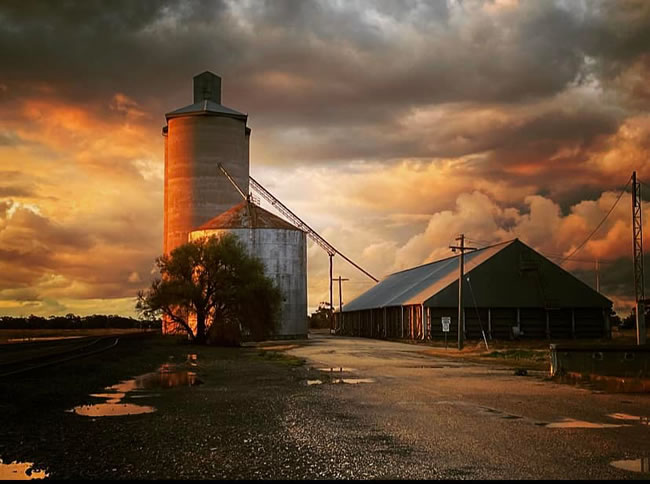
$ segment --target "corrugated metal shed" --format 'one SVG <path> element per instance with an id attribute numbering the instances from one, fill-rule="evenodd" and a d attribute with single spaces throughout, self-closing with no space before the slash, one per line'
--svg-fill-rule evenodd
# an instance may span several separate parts
<path id="1" fill-rule="evenodd" d="M 612 302 L 517 239 L 515 239 L 465 254 L 465 273 L 470 279 L 471 288 L 464 284 L 468 304 L 475 304 L 482 307 L 610 307 Z M 375 286 L 344 306 L 343 311 L 347 312 L 395 306 L 422 305 L 434 307 L 455 307 L 458 303 L 458 273 L 459 255 L 389 275 Z"/>
<path id="2" fill-rule="evenodd" d="M 432 295 L 457 280 L 459 256 L 455 256 L 391 274 L 367 291 L 349 303 L 344 306 L 344 312 L 386 307 L 416 304 L 421 304 Z M 490 257 L 512 241 L 468 253 L 465 256 L 465 269 L 467 273 L 473 268 Z"/>

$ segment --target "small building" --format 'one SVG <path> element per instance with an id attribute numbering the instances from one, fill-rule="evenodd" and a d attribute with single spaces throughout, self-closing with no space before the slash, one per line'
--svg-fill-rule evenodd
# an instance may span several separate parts
<path id="1" fill-rule="evenodd" d="M 465 314 L 464 337 L 468 339 L 480 339 L 483 330 L 488 338 L 499 339 L 526 338 L 539 339 L 547 338 L 560 339 L 610 337 L 609 317 L 613 302 L 519 240 L 515 239 L 466 253 L 464 257 L 463 305 Z M 380 338 L 443 339 L 442 318 L 451 318 L 448 339 L 457 338 L 459 256 L 454 256 L 392 274 L 352 301 L 344 305 L 342 314 L 337 314 L 337 331 L 341 334 Z"/>

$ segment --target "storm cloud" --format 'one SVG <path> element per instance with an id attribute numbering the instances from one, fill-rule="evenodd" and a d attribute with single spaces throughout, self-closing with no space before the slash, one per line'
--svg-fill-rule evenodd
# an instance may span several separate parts
<path id="1" fill-rule="evenodd" d="M 0 186 L 0 262 L 4 269 L 0 284 L 6 312 L 32 310 L 34 302 L 66 298 L 61 309 L 89 308 L 103 300 L 112 308 L 147 283 L 152 262 L 160 250 L 162 207 L 162 143 L 160 132 L 166 112 L 191 103 L 191 77 L 207 69 L 223 76 L 224 104 L 250 114 L 252 173 L 346 252 L 381 274 L 443 254 L 455 230 L 492 241 L 517 235 L 538 249 L 567 254 L 585 238 L 609 208 L 606 204 L 636 169 L 641 179 L 650 180 L 650 87 L 650 5 L 645 1 L 389 0 L 381 1 L 237 0 L 183 1 L 179 0 L 5 1 L 0 5 Z M 608 251 L 586 246 L 584 257 L 601 257 L 629 263 L 631 236 L 613 223 L 594 236 Z M 327 298 L 322 254 L 310 249 L 310 307 Z M 606 291 L 626 308 L 631 285 L 624 269 L 614 269 L 603 277 Z M 366 286 L 350 282 L 350 297 Z M 616 220 L 629 225 L 629 213 L 621 212 Z M 550 236 L 548 222 L 553 219 L 559 232 Z M 625 244 L 613 244 L 614 236 L 625 237 Z M 595 206 L 588 216 L 578 210 Z M 589 272 L 576 264 L 577 275 Z"/>

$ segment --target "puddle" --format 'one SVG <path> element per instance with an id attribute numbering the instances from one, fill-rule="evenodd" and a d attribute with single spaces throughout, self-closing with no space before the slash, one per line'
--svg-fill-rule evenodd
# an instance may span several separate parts
<path id="1" fill-rule="evenodd" d="M 101 417 L 135 415 L 156 412 L 156 407 L 123 402 L 127 397 L 132 398 L 144 398 L 158 396 L 158 394 L 142 393 L 144 391 L 153 389 L 170 388 L 178 386 L 191 386 L 200 383 L 193 371 L 177 370 L 173 365 L 165 364 L 156 372 L 148 373 L 119 383 L 106 388 L 108 392 L 91 394 L 90 397 L 105 399 L 107 402 L 88 405 L 81 405 L 67 411 L 78 415 L 90 417 Z"/>
<path id="2" fill-rule="evenodd" d="M 624 427 L 629 425 L 622 424 L 618 424 L 596 423 L 572 419 L 567 418 L 561 421 L 547 424 L 546 427 L 549 428 L 562 428 L 585 429 L 596 429 L 611 428 Z"/>
<path id="3" fill-rule="evenodd" d="M 607 415 L 609 417 L 620 420 L 633 421 L 640 421 L 642 417 L 627 414 L 623 413 L 616 413 Z"/>
<path id="4" fill-rule="evenodd" d="M 619 469 L 635 472 L 642 473 L 650 473 L 650 458 L 644 456 L 644 458 L 629 460 L 620 460 L 611 462 L 610 465 Z"/>
<path id="5" fill-rule="evenodd" d="M 91 405 L 84 405 L 78 406 L 73 409 L 73 412 L 78 415 L 90 417 L 102 417 L 119 416 L 134 415 L 152 413 L 156 411 L 155 407 L 124 403 L 118 403 L 119 401 L 115 402 Z"/>
<path id="6" fill-rule="evenodd" d="M 334 379 L 331 383 L 338 384 L 353 384 L 370 383 L 374 383 L 375 381 L 374 379 L 370 378 L 346 378 L 342 379 Z"/>
<path id="7" fill-rule="evenodd" d="M 321 368 L 317 368 L 318 371 L 325 372 L 352 372 L 357 371 L 356 369 L 347 367 L 325 367 Z"/>
<path id="8" fill-rule="evenodd" d="M 449 366 L 437 365 L 415 365 L 411 366 L 405 366 L 402 368 L 413 369 L 439 369 L 450 368 Z"/>
<path id="9" fill-rule="evenodd" d="M 307 385 L 319 385 L 323 383 L 321 380 L 307 380 Z"/>
<path id="10" fill-rule="evenodd" d="M 197 384 L 197 377 L 195 372 L 182 370 L 175 370 L 173 366 L 168 364 L 164 364 L 159 371 L 145 374 L 119 383 L 106 389 L 115 391 L 113 392 L 125 393 L 137 390 L 168 388 L 179 386 L 191 386 Z"/>
<path id="11" fill-rule="evenodd" d="M 607 416 L 614 419 L 628 421 L 635 421 L 645 425 L 650 425 L 650 418 L 646 416 L 638 416 L 622 413 L 616 413 L 612 414 L 608 414 Z"/>
<path id="12" fill-rule="evenodd" d="M 43 479 L 49 476 L 44 470 L 37 470 L 33 468 L 34 463 L 16 462 L 5 464 L 0 458 L 0 480 L 22 480 Z"/>
<path id="13" fill-rule="evenodd" d="M 482 412 L 492 415 L 497 416 L 503 419 L 510 420 L 516 420 L 523 419 L 523 417 L 516 415 L 506 413 L 499 410 L 488 407 L 481 407 Z"/>

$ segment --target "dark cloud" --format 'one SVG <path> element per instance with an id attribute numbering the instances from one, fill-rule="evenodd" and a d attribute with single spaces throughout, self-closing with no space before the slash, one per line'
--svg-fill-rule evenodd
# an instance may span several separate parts
<path id="1" fill-rule="evenodd" d="M 32 188 L 21 186 L 4 186 L 0 185 L 0 197 L 30 197 L 34 196 L 34 192 Z"/>
<path id="2" fill-rule="evenodd" d="M 515 11 L 488 15 L 482 3 L 467 2 L 462 9 L 454 3 L 409 1 L 332 4 L 324 1 L 272 1 L 244 4 L 217 2 L 144 1 L 140 2 L 66 2 L 60 5 L 47 2 L 4 2 L 0 9 L 2 63 L 14 66 L 3 81 L 16 96 L 42 85 L 53 85 L 70 99 L 89 102 L 109 98 L 118 90 L 147 105 L 169 110 L 189 101 L 189 77 L 207 68 L 222 73 L 230 102 L 260 117 L 274 116 L 275 121 L 319 123 L 384 116 L 421 104 L 459 101 L 512 102 L 558 93 L 584 70 L 584 55 L 611 57 L 617 48 L 608 47 L 610 38 L 620 49 L 633 44 L 637 48 L 627 55 L 634 58 L 647 33 L 644 8 L 630 2 L 612 7 L 608 3 L 585 16 L 578 5 L 561 6 L 551 2 L 528 2 Z M 633 30 L 621 40 L 616 27 L 628 17 L 635 19 Z M 271 74 L 281 72 L 297 83 L 268 83 Z M 609 19 L 611 10 L 618 14 Z"/>
<path id="3" fill-rule="evenodd" d="M 435 211 L 452 208 L 458 194 L 474 186 L 527 215 L 526 195 L 542 194 L 559 204 L 564 214 L 581 200 L 595 200 L 621 182 L 615 174 L 620 159 L 626 171 L 647 152 L 650 139 L 641 128 L 643 120 L 626 125 L 631 116 L 643 116 L 650 102 L 647 79 L 650 72 L 650 4 L 645 1 L 529 1 L 515 7 L 479 0 L 448 1 L 392 0 L 341 2 L 299 0 L 221 1 L 141 0 L 5 1 L 0 4 L 0 63 L 7 67 L 0 74 L 0 153 L 12 160 L 0 172 L 0 197 L 31 198 L 44 205 L 44 212 L 0 199 L 0 289 L 15 290 L 13 300 L 30 298 L 29 288 L 38 287 L 43 300 L 47 297 L 126 297 L 147 280 L 152 260 L 161 250 L 161 181 L 155 177 L 163 149 L 159 134 L 165 112 L 191 103 L 191 76 L 208 69 L 223 76 L 224 104 L 250 114 L 256 164 L 316 165 L 366 163 L 382 170 L 409 160 L 431 165 L 455 162 L 453 187 L 441 187 L 441 180 L 415 180 L 425 192 L 429 181 L 436 193 Z M 623 262 L 602 277 L 608 291 L 621 296 L 629 289 Z M 353 193 L 378 199 L 383 210 L 388 210 L 386 185 L 368 195 L 360 185 Z M 45 197 L 55 190 L 60 199 L 49 214 Z M 510 212 L 496 217 L 501 228 L 514 225 Z M 387 247 L 404 239 L 406 233 L 387 237 Z M 77 204 L 78 192 L 84 190 L 97 192 Z M 407 190 L 400 190 L 395 197 L 408 198 Z M 616 145 L 629 143 L 618 153 Z"/>

